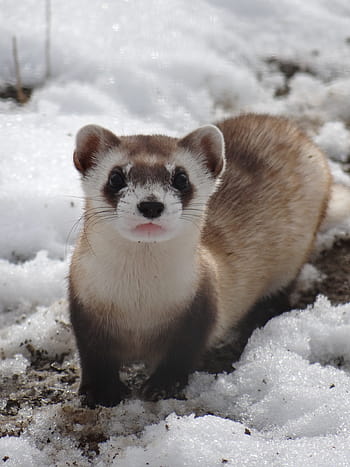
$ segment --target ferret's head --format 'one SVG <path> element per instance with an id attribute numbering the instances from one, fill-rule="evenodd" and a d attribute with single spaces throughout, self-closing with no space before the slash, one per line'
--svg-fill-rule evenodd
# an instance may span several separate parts
<path id="1" fill-rule="evenodd" d="M 113 226 L 119 234 L 130 241 L 143 242 L 156 242 L 168 240 L 176 236 L 187 227 L 200 229 L 206 204 L 216 188 L 225 165 L 223 135 L 217 127 L 210 125 L 204 126 L 179 139 L 156 135 L 150 136 L 139 135 L 135 136 L 118 137 L 108 130 L 94 125 L 89 125 L 82 128 L 77 135 L 74 156 L 74 164 L 82 176 L 82 183 L 86 198 L 85 221 L 92 226 L 99 222 L 106 222 Z"/>

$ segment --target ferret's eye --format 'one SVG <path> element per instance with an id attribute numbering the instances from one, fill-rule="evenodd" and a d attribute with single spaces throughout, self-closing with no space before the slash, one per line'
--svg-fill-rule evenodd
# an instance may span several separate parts
<path id="1" fill-rule="evenodd" d="M 179 172 L 175 174 L 173 178 L 172 185 L 174 188 L 180 191 L 183 191 L 189 188 L 189 180 L 187 174 L 184 172 Z"/>
<path id="2" fill-rule="evenodd" d="M 118 191 L 126 186 L 125 178 L 124 177 L 122 173 L 118 171 L 114 171 L 116 172 L 111 173 L 108 181 L 110 188 L 114 191 Z"/>

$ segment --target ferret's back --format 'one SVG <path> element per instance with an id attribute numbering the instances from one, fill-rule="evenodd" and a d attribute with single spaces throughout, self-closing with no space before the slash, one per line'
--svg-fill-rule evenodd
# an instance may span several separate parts
<path id="1" fill-rule="evenodd" d="M 224 134 L 227 163 L 221 186 L 210 200 L 202 241 L 217 258 L 220 293 L 223 309 L 235 311 L 237 321 L 240 307 L 245 309 L 259 297 L 276 292 L 292 281 L 307 258 L 312 247 L 315 235 L 326 211 L 331 178 L 325 157 L 319 149 L 296 125 L 280 117 L 248 114 L 216 124 Z"/>
<path id="2" fill-rule="evenodd" d="M 318 227 L 327 205 L 329 188 L 331 179 L 326 159 L 318 147 L 293 123 L 283 118 L 264 115 L 247 114 L 236 118 L 225 120 L 217 125 L 223 133 L 225 141 L 226 169 L 220 187 L 210 200 L 207 221 L 207 225 L 217 233 L 223 226 L 228 238 L 233 231 L 237 233 L 249 226 L 249 231 L 243 232 L 245 236 L 258 235 L 260 230 L 268 232 L 264 236 L 270 237 L 269 225 L 274 232 L 279 227 L 289 231 L 295 223 L 298 227 L 304 225 L 309 230 L 311 225 Z"/>

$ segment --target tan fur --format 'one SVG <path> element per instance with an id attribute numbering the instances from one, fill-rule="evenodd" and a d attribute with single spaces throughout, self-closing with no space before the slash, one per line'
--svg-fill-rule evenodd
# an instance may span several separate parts
<path id="1" fill-rule="evenodd" d="M 220 309 L 218 325 L 213 338 L 220 338 L 234 325 L 259 298 L 272 294 L 281 289 L 293 280 L 308 257 L 316 234 L 326 210 L 331 179 L 327 163 L 323 154 L 295 125 L 285 119 L 260 115 L 246 115 L 218 124 L 226 141 L 226 168 L 221 187 L 210 200 L 202 241 L 203 248 L 210 250 L 217 264 Z"/>
<path id="2" fill-rule="evenodd" d="M 131 358 L 141 358 L 149 336 L 154 336 L 163 326 L 184 310 L 196 292 L 201 277 L 209 272 L 218 300 L 218 318 L 210 340 L 211 345 L 223 337 L 249 310 L 259 298 L 276 292 L 292 281 L 309 255 L 316 234 L 326 210 L 331 179 L 325 158 L 322 153 L 296 126 L 282 118 L 249 114 L 217 124 L 224 136 L 226 148 L 226 168 L 219 187 L 211 197 L 201 223 L 196 226 L 190 224 L 174 239 L 158 244 L 133 244 L 121 238 L 109 227 L 100 223 L 89 223 L 86 215 L 84 230 L 73 255 L 70 276 L 73 293 L 109 326 L 114 326 L 118 320 L 118 331 L 127 340 Z M 141 152 L 144 145 L 156 152 L 157 139 L 139 137 L 133 148 L 133 152 Z M 167 159 L 166 148 L 162 147 L 158 152 Z M 169 148 L 174 147 L 173 140 L 168 139 Z"/>

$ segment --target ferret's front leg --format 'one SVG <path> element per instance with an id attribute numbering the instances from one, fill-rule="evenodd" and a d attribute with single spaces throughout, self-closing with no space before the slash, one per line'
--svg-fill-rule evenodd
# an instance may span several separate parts
<path id="1" fill-rule="evenodd" d="M 202 287 L 198 292 L 192 303 L 173 329 L 168 331 L 165 338 L 168 343 L 165 355 L 156 370 L 145 383 L 142 389 L 142 393 L 145 398 L 151 400 L 156 400 L 176 396 L 184 387 L 187 383 L 189 374 L 195 367 L 198 362 L 199 358 L 205 350 L 209 334 L 215 322 L 216 310 L 216 304 L 213 296 L 210 296 L 209 291 Z"/>
<path id="2" fill-rule="evenodd" d="M 106 337 L 102 337 L 98 339 L 95 337 L 89 344 L 78 342 L 81 364 L 82 373 L 79 394 L 84 395 L 84 401 L 91 409 L 98 405 L 108 407 L 117 406 L 129 393 L 129 389 L 121 381 L 119 376 L 120 362 L 118 357 L 113 350 L 113 342 Z"/>
<path id="3" fill-rule="evenodd" d="M 71 319 L 75 335 L 80 357 L 81 373 L 82 371 L 79 393 L 84 396 L 84 402 L 91 408 L 100 405 L 108 407 L 117 405 L 129 392 L 128 388 L 122 383 L 119 376 L 120 362 L 118 354 L 116 339 L 111 336 L 108 328 L 99 326 L 91 313 L 83 309 L 82 305 L 72 298 L 70 304 Z"/>

